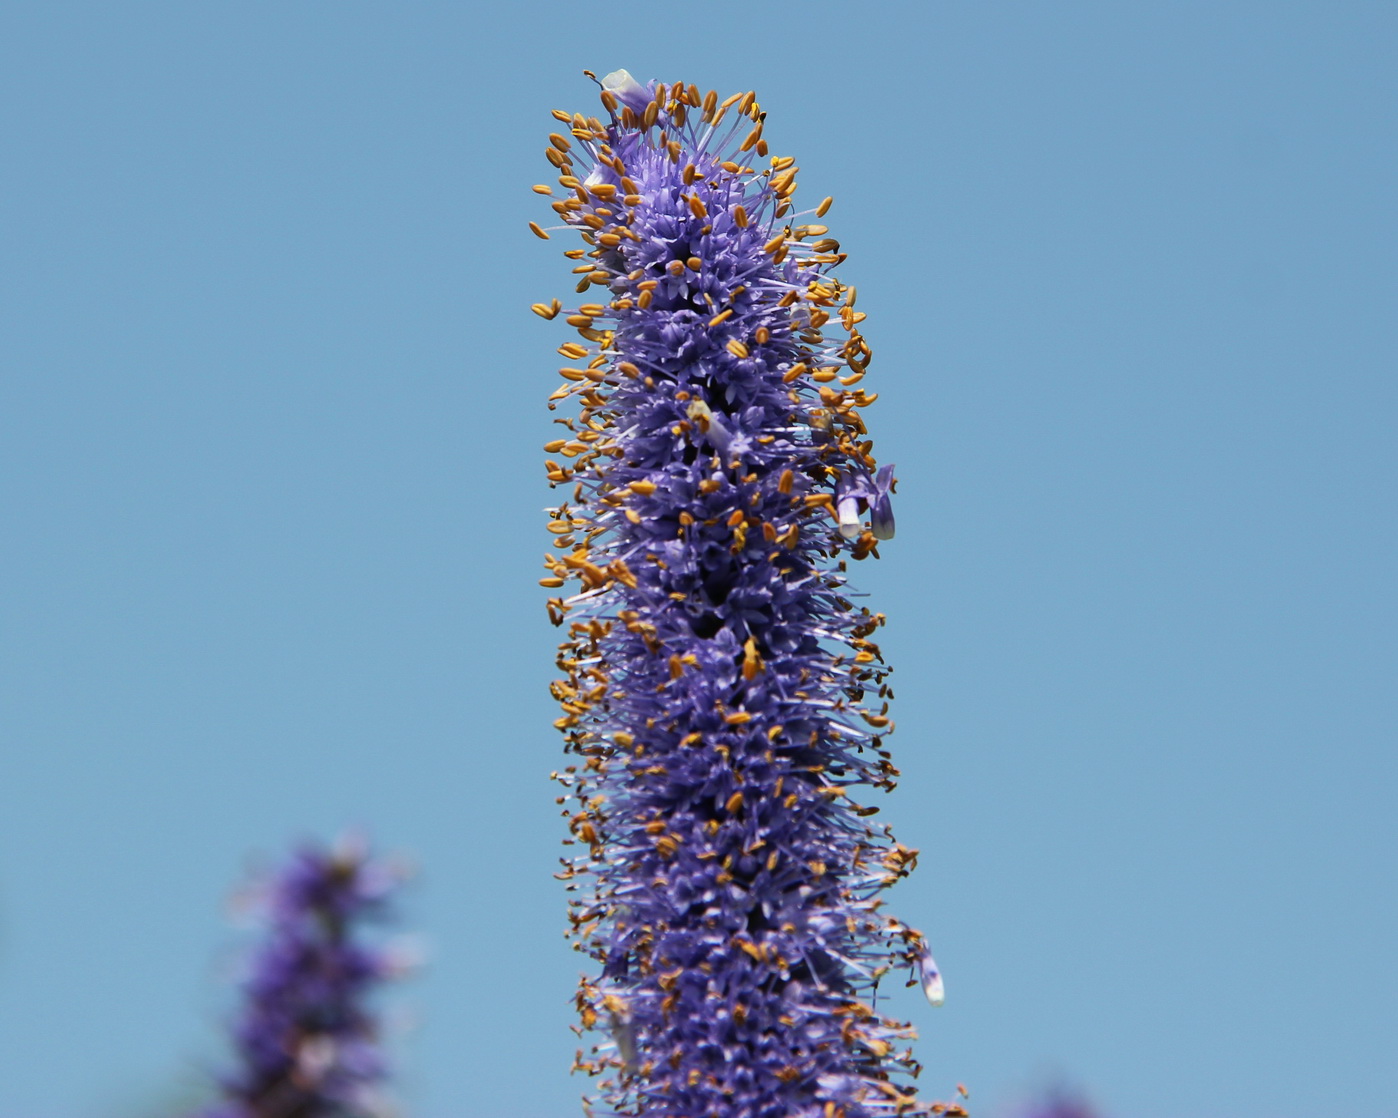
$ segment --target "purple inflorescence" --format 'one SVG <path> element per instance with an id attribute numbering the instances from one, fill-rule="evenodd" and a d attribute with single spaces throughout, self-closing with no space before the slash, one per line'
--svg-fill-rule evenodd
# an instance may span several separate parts
<path id="1" fill-rule="evenodd" d="M 621 70 L 600 82 L 607 121 L 561 112 L 548 151 L 564 195 L 536 186 L 585 244 L 569 251 L 585 302 L 566 313 L 557 300 L 533 309 L 577 328 L 554 400 L 577 400 L 546 465 L 552 485 L 571 485 L 571 501 L 551 510 L 550 588 L 577 581 L 577 593 L 549 600 L 551 619 L 568 627 L 554 690 L 564 712 L 557 724 L 579 761 L 559 775 L 578 857 L 564 861 L 575 946 L 601 964 L 577 993 L 582 1024 L 608 1034 L 576 1063 L 602 1078 L 600 1103 L 611 1113 L 692 1118 L 849 1118 L 927 1112 L 905 1077 L 920 1070 L 905 1043 L 913 1030 L 877 1010 L 878 984 L 892 968 L 907 968 L 938 1003 L 942 982 L 920 932 L 880 912 L 879 892 L 912 869 L 917 856 L 849 796 L 856 784 L 891 790 L 897 774 L 886 751 L 888 670 L 871 636 L 885 619 L 848 601 L 844 558 L 864 559 L 893 533 L 891 467 L 877 467 L 859 410 L 875 399 L 858 387 L 870 359 L 853 290 L 829 274 L 844 257 L 819 223 L 831 202 L 793 214 L 796 168 L 790 158 L 765 158 L 764 116 L 751 93 L 719 101 L 689 85 L 641 85 Z"/>
<path id="2" fill-rule="evenodd" d="M 371 1118 L 388 1112 L 378 1089 L 386 1073 L 369 1000 L 376 986 L 399 968 L 387 950 L 360 942 L 364 923 L 387 917 L 389 897 L 400 876 L 394 868 L 369 858 L 360 846 L 347 842 L 334 851 L 303 847 L 270 886 L 265 897 L 267 930 L 243 987 L 244 1006 L 232 1033 L 239 1059 L 239 1070 L 223 1083 L 224 1102 L 205 1113 L 204 1118 Z"/>
<path id="3" fill-rule="evenodd" d="M 1024 1118 L 1097 1118 L 1096 1110 L 1078 1096 L 1060 1091 L 1052 1093 L 1024 1111 Z"/>

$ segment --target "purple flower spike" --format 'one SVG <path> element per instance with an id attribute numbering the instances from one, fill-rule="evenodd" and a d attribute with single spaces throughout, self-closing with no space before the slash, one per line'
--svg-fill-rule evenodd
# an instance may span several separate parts
<path id="1" fill-rule="evenodd" d="M 564 711 L 556 723 L 578 761 L 558 775 L 578 857 L 564 860 L 575 946 L 600 964 L 576 996 L 583 1027 L 601 1034 L 576 1067 L 599 1076 L 604 1113 L 682 1118 L 858 1118 L 929 1113 L 905 1078 L 920 1071 L 905 1043 L 914 1031 L 878 1011 L 879 982 L 895 967 L 924 983 L 922 934 L 880 912 L 882 890 L 913 869 L 917 857 L 850 796 L 858 784 L 889 791 L 897 774 L 886 751 L 888 670 L 872 637 L 885 618 L 850 603 L 845 558 L 865 559 L 892 533 L 892 467 L 877 468 L 860 411 L 875 399 L 860 386 L 870 359 L 854 291 L 830 274 L 845 257 L 820 223 L 831 202 L 793 213 L 797 169 L 788 157 L 766 159 L 765 118 L 751 92 L 720 101 L 690 85 L 641 84 L 621 70 L 600 81 L 606 121 L 560 112 L 547 156 L 560 175 L 552 209 L 584 242 L 568 251 L 584 302 L 566 313 L 558 301 L 533 307 L 545 319 L 563 313 L 578 336 L 562 345 L 564 385 L 551 397 L 580 405 L 547 448 L 550 483 L 569 486 L 570 500 L 549 511 L 556 545 L 543 586 L 577 590 L 549 600 L 550 618 L 567 629 L 553 691 Z"/>
<path id="2" fill-rule="evenodd" d="M 361 845 L 347 841 L 332 851 L 303 847 L 267 889 L 264 900 L 267 931 L 244 985 L 245 1004 L 233 1033 L 240 1064 L 238 1072 L 223 1083 L 225 1102 L 204 1114 L 203 1118 L 373 1118 L 391 1113 L 378 1090 L 386 1071 L 368 1001 L 376 985 L 402 968 L 388 950 L 359 943 L 361 924 L 389 916 L 389 897 L 402 874 L 386 864 L 370 859 Z"/>
<path id="3" fill-rule="evenodd" d="M 1079 1097 L 1060 1089 L 1052 1092 L 1046 1097 L 1023 1111 L 1023 1118 L 1097 1118 L 1097 1113 L 1088 1103 Z"/>

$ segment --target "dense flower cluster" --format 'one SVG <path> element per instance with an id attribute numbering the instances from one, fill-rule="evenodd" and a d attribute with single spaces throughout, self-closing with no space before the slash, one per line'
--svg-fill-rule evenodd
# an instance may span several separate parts
<path id="1" fill-rule="evenodd" d="M 370 859 L 360 846 L 347 842 L 334 851 L 303 847 L 270 885 L 264 898 L 267 930 L 243 987 L 245 1001 L 233 1036 L 239 1059 L 239 1070 L 224 1082 L 224 1103 L 204 1113 L 204 1118 L 376 1118 L 389 1112 L 378 1090 L 386 1072 L 368 999 L 379 982 L 399 968 L 389 951 L 361 942 L 363 924 L 388 916 L 388 901 L 400 875 L 389 865 Z"/>
<path id="2" fill-rule="evenodd" d="M 555 400 L 575 399 L 579 413 L 558 418 L 567 435 L 547 445 L 550 483 L 571 488 L 571 500 L 549 511 L 556 544 L 543 585 L 578 591 L 549 601 L 553 622 L 567 627 L 554 692 L 564 711 L 557 724 L 578 761 L 557 775 L 578 856 L 564 861 L 575 946 L 600 964 L 577 993 L 582 1025 L 610 1034 L 576 1062 L 602 1079 L 600 1105 L 612 1113 L 683 1118 L 855 1118 L 961 1108 L 920 1102 L 907 1077 L 920 1071 L 906 1043 L 913 1030 L 878 1011 L 879 981 L 901 967 L 939 1004 L 942 983 L 919 931 L 881 913 L 879 892 L 912 869 L 917 857 L 849 795 L 857 784 L 891 790 L 897 773 L 887 754 L 889 674 L 873 635 L 885 618 L 850 603 L 845 558 L 864 559 L 893 534 L 891 467 L 878 468 L 860 411 L 876 399 L 859 385 L 870 359 L 853 290 L 830 275 L 845 256 L 820 223 L 831 202 L 793 214 L 797 169 L 789 157 L 766 158 L 765 117 L 751 92 L 720 101 L 690 85 L 639 84 L 621 70 L 601 80 L 606 121 L 558 111 L 548 154 L 564 194 L 536 186 L 585 244 L 567 251 L 586 302 L 566 312 L 557 300 L 533 309 L 576 328 Z"/>

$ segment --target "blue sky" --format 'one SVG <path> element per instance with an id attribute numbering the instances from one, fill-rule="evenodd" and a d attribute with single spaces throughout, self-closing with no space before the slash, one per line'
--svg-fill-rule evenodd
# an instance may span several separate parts
<path id="1" fill-rule="evenodd" d="M 223 905 L 253 856 L 359 824 L 421 865 L 406 908 L 433 961 L 397 998 L 401 1092 L 415 1118 L 537 1118 L 577 1112 L 568 1003 L 579 961 L 566 949 L 551 771 L 562 758 L 547 690 L 554 640 L 535 581 L 546 542 L 541 451 L 562 330 L 527 313 L 530 301 L 569 294 L 568 261 L 529 235 L 551 107 L 594 111 L 583 68 L 759 92 L 774 152 L 797 156 L 806 192 L 828 195 L 873 348 L 871 432 L 899 472 L 899 538 L 857 573 L 888 624 L 903 784 L 884 812 L 923 862 L 890 903 L 931 936 L 948 981 L 943 1010 L 907 1000 L 934 1095 L 965 1081 L 986 1115 L 1059 1074 L 1085 1085 L 1109 1116 L 1398 1116 L 1392 1065 L 1398 1022 L 1396 481 L 1398 477 L 1398 6 L 1362 3 L 533 5 L 513 11 L 436 3 L 48 3 L 0 9 L 0 1117 L 133 1118 L 173 1104 L 219 1056 L 232 932 Z"/>

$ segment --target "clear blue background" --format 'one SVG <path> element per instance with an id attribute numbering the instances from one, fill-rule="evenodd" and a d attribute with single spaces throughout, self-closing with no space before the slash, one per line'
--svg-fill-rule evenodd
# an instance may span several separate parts
<path id="1" fill-rule="evenodd" d="M 944 1010 L 909 1000 L 934 1096 L 965 1080 L 986 1115 L 1058 1072 L 1087 1085 L 1109 1116 L 1398 1115 L 1396 479 L 1398 475 L 1398 4 L 1329 2 L 526 5 L 516 9 L 440 3 L 44 3 L 0 8 L 0 1106 L 2 1118 L 135 1118 L 172 1106 L 218 1055 L 230 948 L 222 903 L 253 853 L 358 823 L 423 865 L 408 904 L 434 962 L 393 1000 L 419 1020 L 398 1039 L 402 1092 L 415 1118 L 546 1118 L 577 1112 L 568 1000 L 580 961 L 566 949 L 551 770 L 562 758 L 546 688 L 555 638 L 542 607 L 545 406 L 566 329 L 528 314 L 531 300 L 569 294 L 568 261 L 529 235 L 551 107 L 596 111 L 584 67 L 759 93 L 775 153 L 797 155 L 808 200 L 828 194 L 874 349 L 872 433 L 900 470 L 899 539 L 857 573 L 890 621 L 885 647 L 898 670 L 896 753 L 907 777 L 885 814 L 925 857 L 891 907 L 930 933 L 948 977 Z"/>

